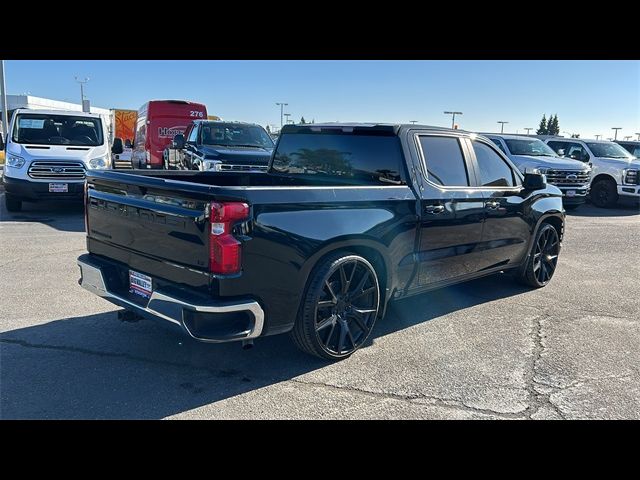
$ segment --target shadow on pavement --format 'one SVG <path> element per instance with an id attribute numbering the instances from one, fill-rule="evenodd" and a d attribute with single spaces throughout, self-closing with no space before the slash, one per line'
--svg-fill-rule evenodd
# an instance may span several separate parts
<path id="1" fill-rule="evenodd" d="M 287 334 L 259 339 L 252 350 L 242 350 L 238 343 L 214 345 L 202 344 L 162 328 L 157 322 L 120 323 L 114 311 L 109 313 L 68 318 L 6 332 L 0 337 L 0 418 L 71 418 L 75 419 L 126 418 L 156 419 L 183 412 L 272 385 L 327 366 L 326 362 L 296 350 Z M 392 304 L 386 318 L 377 323 L 369 345 L 381 337 L 446 314 L 499 298 L 523 293 L 526 289 L 516 285 L 509 276 L 499 275 L 428 293 Z M 344 362 L 357 361 L 358 353 Z"/>
<path id="2" fill-rule="evenodd" d="M 640 205 L 636 204 L 630 204 L 620 203 L 614 208 L 600 208 L 588 203 L 587 203 L 574 210 L 566 210 L 567 216 L 588 217 L 615 217 L 628 216 L 640 214 Z"/>
<path id="3" fill-rule="evenodd" d="M 0 222 L 29 222 L 46 224 L 60 231 L 79 232 L 84 231 L 84 207 L 82 201 L 69 201 L 23 202 L 22 211 L 13 213 L 7 211 L 4 202 L 4 198 L 0 198 Z"/>

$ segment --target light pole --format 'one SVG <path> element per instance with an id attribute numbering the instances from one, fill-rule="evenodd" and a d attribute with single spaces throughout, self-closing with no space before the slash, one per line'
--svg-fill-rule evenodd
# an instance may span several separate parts
<path id="1" fill-rule="evenodd" d="M 415 124 L 418 122 L 415 120 L 411 120 L 410 123 Z"/>
<path id="2" fill-rule="evenodd" d="M 452 124 L 451 128 L 453 129 L 455 125 L 455 116 L 458 115 L 462 115 L 463 113 L 464 112 L 454 111 L 444 111 L 444 114 L 452 115 Z"/>
<path id="3" fill-rule="evenodd" d="M 77 81 L 80 85 L 81 95 L 81 105 L 82 107 L 85 96 L 84 98 L 84 89 L 83 91 L 84 84 L 89 83 L 87 82 L 91 79 L 89 77 L 85 77 L 84 80 L 79 80 L 77 76 L 75 78 L 74 76 L 76 83 Z"/>
<path id="4" fill-rule="evenodd" d="M 501 124 L 501 135 L 503 132 L 504 128 L 504 124 L 510 123 L 507 121 L 497 121 L 497 123 Z"/>
<path id="5" fill-rule="evenodd" d="M 281 114 L 281 129 L 283 125 L 283 112 L 284 106 L 288 106 L 288 103 L 276 102 L 276 105 L 280 106 Z"/>
<path id="6" fill-rule="evenodd" d="M 289 124 L 290 121 L 289 118 L 291 115 L 290 113 L 284 113 L 284 116 L 287 117 L 285 123 L 285 124 Z"/>
<path id="7" fill-rule="evenodd" d="M 2 134 L 3 140 L 7 140 L 8 118 L 7 106 L 6 89 L 5 79 L 4 72 L 4 60 L 0 60 L 0 90 L 2 114 Z"/>
<path id="8" fill-rule="evenodd" d="M 636 134 L 638 137 L 638 141 L 640 141 L 640 133 L 636 132 L 637 133 L 633 133 Z"/>
<path id="9" fill-rule="evenodd" d="M 533 128 L 525 128 L 523 129 L 527 131 L 527 135 L 531 135 L 529 133 L 532 129 L 533 131 Z"/>
<path id="10" fill-rule="evenodd" d="M 630 134 L 629 136 L 625 136 L 624 139 L 626 141 L 631 139 L 632 137 Z"/>
<path id="11" fill-rule="evenodd" d="M 612 130 L 616 131 L 615 132 L 614 137 L 614 141 L 617 140 L 617 131 L 623 128 L 621 127 L 612 127 Z"/>
<path id="12" fill-rule="evenodd" d="M 597 141 L 598 139 L 599 141 L 599 137 L 603 136 L 601 134 L 597 134 L 595 135 L 594 135 Z"/>

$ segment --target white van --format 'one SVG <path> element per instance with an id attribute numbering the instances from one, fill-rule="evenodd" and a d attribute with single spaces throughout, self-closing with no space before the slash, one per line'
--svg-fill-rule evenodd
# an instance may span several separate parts
<path id="1" fill-rule="evenodd" d="M 3 180 L 5 191 L 5 202 L 7 210 L 12 212 L 21 211 L 23 201 L 34 201 L 58 199 L 82 199 L 83 195 L 85 173 L 86 169 L 101 169 L 110 168 L 111 162 L 108 140 L 103 122 L 99 115 L 74 111 L 56 111 L 19 109 L 14 112 L 11 120 L 6 141 L 5 170 Z"/>
<path id="2" fill-rule="evenodd" d="M 635 202 L 640 201 L 640 161 L 619 145 L 611 141 L 552 137 L 545 140 L 548 145 L 559 155 L 592 164 L 592 174 L 590 198 L 593 204 L 599 207 L 613 207 L 620 200 Z"/>

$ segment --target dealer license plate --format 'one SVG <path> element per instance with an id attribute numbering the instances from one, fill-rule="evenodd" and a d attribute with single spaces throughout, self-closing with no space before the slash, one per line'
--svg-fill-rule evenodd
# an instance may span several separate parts
<path id="1" fill-rule="evenodd" d="M 566 192 L 566 196 L 568 197 L 572 197 L 576 195 L 576 191 L 574 190 L 567 190 Z"/>
<path id="2" fill-rule="evenodd" d="M 142 297 L 147 299 L 151 296 L 152 292 L 152 279 L 148 276 L 132 270 L 129 270 L 129 291 Z"/>
<path id="3" fill-rule="evenodd" d="M 49 183 L 49 192 L 52 193 L 68 193 L 68 184 L 66 183 Z"/>

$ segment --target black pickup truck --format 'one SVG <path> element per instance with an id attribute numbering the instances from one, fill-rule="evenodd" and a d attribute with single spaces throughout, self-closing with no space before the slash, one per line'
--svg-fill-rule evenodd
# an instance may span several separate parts
<path id="1" fill-rule="evenodd" d="M 316 124 L 283 127 L 267 173 L 163 171 L 92 171 L 87 174 L 86 203 L 87 253 L 78 259 L 83 287 L 125 309 L 120 315 L 161 319 L 203 342 L 241 340 L 248 345 L 257 337 L 291 331 L 295 343 L 305 351 L 332 360 L 346 357 L 362 346 L 390 300 L 417 294 L 427 290 L 507 270 L 532 288 L 546 286 L 555 272 L 564 228 L 562 193 L 537 172 L 522 174 L 489 140 L 468 132 L 416 125 L 358 124 Z"/>
<path id="2" fill-rule="evenodd" d="M 180 134 L 176 135 L 171 143 L 163 152 L 164 169 L 196 170 L 205 171 L 235 171 L 250 172 L 257 171 L 266 172 L 274 146 L 273 140 L 262 126 L 250 123 L 207 120 L 195 120 L 186 129 L 184 135 Z"/>

